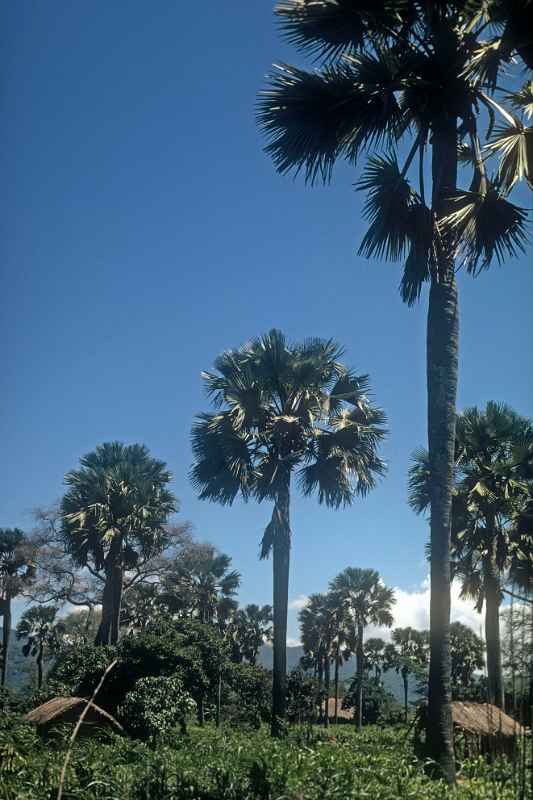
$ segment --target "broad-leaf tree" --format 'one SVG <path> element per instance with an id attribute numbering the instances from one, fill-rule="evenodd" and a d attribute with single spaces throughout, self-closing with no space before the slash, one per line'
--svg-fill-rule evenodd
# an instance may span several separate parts
<path id="1" fill-rule="evenodd" d="M 78 566 L 86 567 L 92 574 L 105 577 L 102 598 L 102 619 L 97 638 L 97 644 L 114 644 L 118 641 L 121 605 L 125 573 L 129 571 L 140 575 L 144 564 L 159 554 L 171 543 L 172 537 L 167 525 L 170 516 L 177 508 L 176 499 L 169 489 L 171 475 L 164 462 L 152 458 L 147 448 L 141 445 L 125 445 L 119 442 L 101 444 L 92 452 L 81 458 L 79 469 L 66 473 L 65 482 L 68 488 L 61 503 L 62 531 L 68 548 Z"/>
<path id="2" fill-rule="evenodd" d="M 240 662 L 244 660 L 253 666 L 256 665 L 260 647 L 272 638 L 272 607 L 268 605 L 259 606 L 255 604 L 250 604 L 238 609 L 234 616 L 233 623 L 234 628 L 233 635 L 233 641 L 236 661 Z"/>
<path id="3" fill-rule="evenodd" d="M 61 622 L 56 621 L 58 608 L 51 606 L 32 606 L 23 613 L 17 625 L 17 639 L 26 641 L 22 648 L 23 656 L 35 658 L 37 669 L 37 684 L 39 691 L 42 687 L 43 681 L 43 667 L 44 661 L 52 657 L 59 650 L 63 629 Z"/>
<path id="4" fill-rule="evenodd" d="M 533 176 L 532 129 L 524 123 L 524 114 L 531 110 L 531 87 L 509 97 L 501 88 L 501 73 L 508 70 L 515 54 L 529 59 L 531 46 L 524 42 L 524 20 L 531 19 L 531 4 L 461 0 L 436 3 L 402 0 L 376 4 L 351 0 L 284 0 L 276 7 L 282 31 L 290 43 L 322 65 L 312 71 L 284 64 L 277 67 L 260 99 L 259 121 L 269 141 L 266 149 L 280 173 L 301 172 L 308 182 L 330 181 L 335 161 L 345 160 L 354 166 L 362 153 L 369 153 L 366 168 L 356 187 L 368 195 L 363 211 L 370 225 L 358 251 L 366 257 L 402 262 L 401 299 L 413 305 L 426 282 L 429 286 L 427 341 L 428 439 L 431 474 L 431 656 L 429 684 L 428 747 L 449 783 L 455 780 L 450 693 L 449 619 L 450 613 L 450 524 L 458 353 L 458 304 L 455 274 L 459 265 L 475 276 L 495 259 L 502 262 L 523 249 L 526 213 L 506 197 L 516 181 Z M 489 176 L 485 161 L 492 155 L 501 160 L 493 176 Z M 481 138 L 487 130 L 491 136 L 483 153 Z"/>
<path id="5" fill-rule="evenodd" d="M 452 673 L 452 693 L 454 700 L 470 699 L 476 672 L 481 672 L 485 665 L 484 653 L 485 647 L 482 639 L 469 627 L 459 622 L 453 622 L 450 627 L 450 638 Z"/>
<path id="6" fill-rule="evenodd" d="M 381 637 L 371 637 L 364 642 L 364 654 L 365 670 L 368 671 L 374 670 L 374 678 L 377 682 L 380 679 L 385 659 L 385 651 L 386 643 Z"/>
<path id="7" fill-rule="evenodd" d="M 290 344 L 278 329 L 237 349 L 224 352 L 216 361 L 214 371 L 203 373 L 206 388 L 215 408 L 215 412 L 199 415 L 192 430 L 194 461 L 191 478 L 201 498 L 230 505 L 239 494 L 245 500 L 252 498 L 273 503 L 272 518 L 265 530 L 261 544 L 261 558 L 273 555 L 273 585 L 274 648 L 272 733 L 279 736 L 286 707 L 286 639 L 291 531 L 290 518 L 290 498 L 295 482 L 306 497 L 317 492 L 319 501 L 335 508 L 351 504 L 356 496 L 367 494 L 385 469 L 376 449 L 384 435 L 385 416 L 368 400 L 369 376 L 352 373 L 340 361 L 343 352 L 333 340 L 311 339 L 299 344 Z"/>
<path id="8" fill-rule="evenodd" d="M 22 530 L 15 528 L 0 528 L 0 614 L 3 626 L 1 660 L 1 670 L 0 685 L 5 686 L 7 673 L 12 615 L 11 601 L 21 593 L 30 584 L 34 577 L 35 552 L 32 545 Z"/>
<path id="9" fill-rule="evenodd" d="M 364 630 L 369 625 L 391 627 L 393 623 L 392 608 L 395 602 L 394 591 L 384 585 L 377 570 L 348 567 L 333 579 L 330 584 L 330 591 L 339 597 L 351 621 L 356 643 L 357 676 L 358 680 L 357 719 L 358 728 L 361 729 L 363 718 L 363 685 L 365 664 L 364 653 Z"/>

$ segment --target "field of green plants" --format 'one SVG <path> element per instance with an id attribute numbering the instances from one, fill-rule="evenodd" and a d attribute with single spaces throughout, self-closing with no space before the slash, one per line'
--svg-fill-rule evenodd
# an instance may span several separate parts
<path id="1" fill-rule="evenodd" d="M 171 732 L 154 747 L 110 734 L 75 745 L 67 772 L 63 795 L 64 800 L 227 800 L 325 800 L 343 798 L 383 800 L 440 798 L 509 800 L 519 797 L 531 797 L 530 793 L 521 794 L 518 774 L 514 777 L 512 764 L 508 761 L 489 765 L 481 759 L 462 763 L 457 790 L 453 791 L 426 776 L 423 764 L 417 760 L 404 727 L 382 729 L 369 727 L 359 734 L 353 727 L 342 726 L 330 733 L 314 731 L 301 727 L 291 729 L 286 740 L 272 740 L 266 731 L 216 729 L 193 727 L 187 737 Z M 28 724 L 4 720 L 0 738 L 0 800 L 55 800 L 66 747 L 66 737 L 59 733 L 45 745 Z"/>

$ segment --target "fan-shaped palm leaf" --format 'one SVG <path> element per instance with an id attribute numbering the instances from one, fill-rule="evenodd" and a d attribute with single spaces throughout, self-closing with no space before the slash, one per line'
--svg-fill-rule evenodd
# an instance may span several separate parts
<path id="1" fill-rule="evenodd" d="M 504 193 L 508 193 L 518 181 L 525 179 L 533 189 L 533 128 L 526 126 L 519 120 L 515 119 L 513 124 L 496 128 L 491 141 L 486 146 L 487 150 L 499 158 L 498 177 L 501 188 Z"/>
<path id="2" fill-rule="evenodd" d="M 488 268 L 494 256 L 501 262 L 523 250 L 527 241 L 526 228 L 527 212 L 507 200 L 492 186 L 486 193 L 476 192 L 462 192 L 449 199 L 448 212 L 441 222 L 442 231 L 453 235 L 468 271 L 475 274 L 484 269 Z"/>
<path id="3" fill-rule="evenodd" d="M 393 140 L 401 130 L 403 117 L 395 93 L 395 72 L 391 64 L 388 73 L 385 65 L 375 58 L 369 63 L 370 59 L 357 57 L 335 66 L 327 66 L 320 72 L 311 73 L 286 65 L 281 65 L 270 79 L 271 88 L 261 93 L 258 117 L 261 126 L 271 141 L 266 148 L 280 172 L 305 169 L 306 180 L 313 182 L 318 178 L 329 182 L 334 161 L 341 155 L 355 161 L 361 148 L 367 146 L 376 147 Z M 365 82 L 370 66 L 377 73 L 377 64 L 381 65 L 382 83 L 368 86 Z"/>

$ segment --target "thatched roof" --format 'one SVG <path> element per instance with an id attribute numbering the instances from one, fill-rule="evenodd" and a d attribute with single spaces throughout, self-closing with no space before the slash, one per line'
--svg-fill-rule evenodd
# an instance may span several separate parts
<path id="1" fill-rule="evenodd" d="M 343 699 L 339 698 L 338 703 L 338 718 L 341 719 L 353 720 L 354 718 L 353 709 L 342 709 L 342 700 Z M 333 719 L 335 715 L 335 698 L 328 698 L 328 715 L 330 719 Z"/>
<path id="2" fill-rule="evenodd" d="M 76 722 L 88 702 L 86 698 L 72 697 L 56 697 L 41 705 L 24 716 L 26 720 L 40 726 L 47 726 L 52 723 L 67 722 Z M 84 723 L 111 726 L 122 732 L 122 726 L 115 718 L 103 709 L 93 703 L 89 709 L 84 719 Z"/>
<path id="3" fill-rule="evenodd" d="M 518 722 L 495 706 L 487 703 L 464 702 L 454 701 L 451 705 L 454 725 L 467 733 L 484 736 L 498 736 L 511 737 L 523 735 L 526 731 Z"/>

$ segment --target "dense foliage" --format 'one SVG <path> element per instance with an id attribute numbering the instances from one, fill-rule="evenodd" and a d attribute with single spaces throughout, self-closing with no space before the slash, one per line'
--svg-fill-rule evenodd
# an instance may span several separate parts
<path id="1" fill-rule="evenodd" d="M 190 737 L 182 738 L 172 732 L 154 747 L 109 734 L 100 741 L 88 740 L 74 748 L 66 779 L 66 797 L 87 800 L 261 800 L 333 800 L 368 797 L 377 800 L 444 800 L 453 794 L 440 782 L 432 782 L 424 773 L 402 728 L 381 730 L 370 726 L 361 735 L 346 726 L 331 735 L 315 733 L 310 740 L 305 729 L 297 727 L 287 740 L 271 740 L 264 729 L 255 733 L 207 728 L 190 730 Z M 65 745 L 44 746 L 31 728 L 23 723 L 5 728 L 0 734 L 0 800 L 40 800 L 56 795 Z M 512 765 L 499 761 L 491 766 L 477 759 L 463 764 L 459 788 L 453 796 L 456 800 L 511 800 L 516 797 Z"/>
<path id="2" fill-rule="evenodd" d="M 132 691 L 128 692 L 122 705 L 118 710 L 119 716 L 128 731 L 137 738 L 153 740 L 168 730 L 179 723 L 182 734 L 186 732 L 186 719 L 195 706 L 191 696 L 184 689 L 181 679 L 177 676 L 170 677 L 154 677 L 142 678 L 137 681 Z"/>

